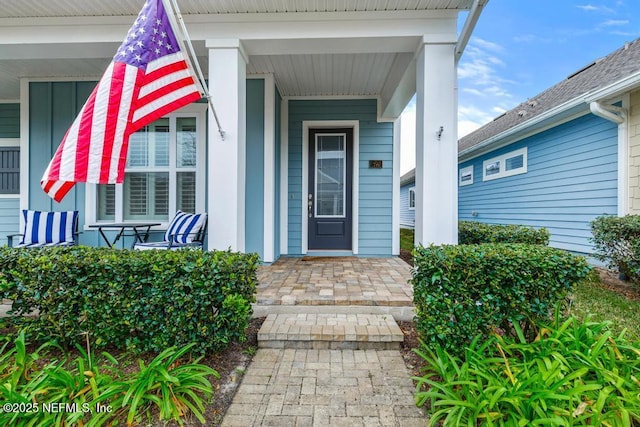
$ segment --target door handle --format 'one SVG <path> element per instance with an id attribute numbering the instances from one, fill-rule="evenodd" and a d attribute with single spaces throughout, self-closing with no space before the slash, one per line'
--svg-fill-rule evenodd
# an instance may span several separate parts
<path id="1" fill-rule="evenodd" d="M 311 218 L 312 218 L 313 214 L 313 196 L 310 192 L 310 194 L 308 194 L 308 217 Z"/>

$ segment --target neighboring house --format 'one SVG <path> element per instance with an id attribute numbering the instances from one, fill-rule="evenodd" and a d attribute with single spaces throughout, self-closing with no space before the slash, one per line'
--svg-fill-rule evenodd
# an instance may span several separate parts
<path id="1" fill-rule="evenodd" d="M 559 83 L 502 115 L 459 141 L 458 197 L 459 219 L 503 224 L 519 224 L 547 228 L 551 234 L 550 244 L 555 247 L 586 254 L 592 253 L 590 221 L 602 214 L 615 215 L 640 214 L 640 40 L 635 40 L 603 58 L 596 60 Z M 409 192 L 415 187 L 413 170 L 402 177 L 401 194 L 405 201 L 401 205 L 401 225 L 411 227 L 412 213 Z"/>
<path id="2" fill-rule="evenodd" d="M 413 169 L 401 176 L 400 181 L 400 227 L 412 229 L 415 227 L 415 205 L 416 201 L 415 178 L 415 169 Z"/>
<path id="3" fill-rule="evenodd" d="M 547 228 L 551 235 L 550 244 L 555 247 L 586 254 L 592 253 L 590 221 L 602 214 L 622 216 L 631 213 L 640 213 L 640 188 L 638 180 L 640 165 L 640 40 L 636 40 L 577 71 L 559 83 L 516 107 L 459 141 L 459 218 L 490 223 L 513 223 Z"/>
<path id="4" fill-rule="evenodd" d="M 206 103 L 194 103 L 153 123 L 132 137 L 124 185 L 76 185 L 60 204 L 53 202 L 39 187 L 42 174 L 68 128 L 112 58 L 144 1 L 123 2 L 47 0 L 23 0 L 0 8 L 0 152 L 1 156 L 0 235 L 19 230 L 19 209 L 56 210 L 80 210 L 81 244 L 100 245 L 104 244 L 92 225 L 103 222 L 156 220 L 166 226 L 176 209 L 209 213 L 207 248 L 257 252 L 268 263 L 282 255 L 331 254 L 382 256 L 399 253 L 399 133 L 397 119 L 411 97 L 418 91 L 417 115 L 422 122 L 417 139 L 424 155 L 417 161 L 419 171 L 433 163 L 454 177 L 456 165 L 456 67 L 486 0 L 346 1 L 311 0 L 243 2 L 182 0 L 178 1 L 226 136 L 222 141 Z M 442 178 L 436 186 L 425 172 L 421 185 L 425 188 L 418 233 L 422 241 L 450 243 L 457 239 L 456 181 Z M 469 11 L 462 33 L 457 32 L 458 14 Z"/>

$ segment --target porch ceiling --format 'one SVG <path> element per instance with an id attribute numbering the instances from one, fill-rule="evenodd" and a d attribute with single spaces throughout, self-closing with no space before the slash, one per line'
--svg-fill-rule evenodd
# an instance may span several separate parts
<path id="1" fill-rule="evenodd" d="M 411 61 L 411 54 L 404 55 L 397 53 L 369 53 L 367 54 L 325 54 L 303 55 L 265 55 L 251 56 L 248 66 L 248 73 L 252 74 L 273 73 L 282 96 L 340 96 L 344 95 L 367 96 L 377 96 L 382 92 L 388 75 L 399 60 Z"/>
<path id="2" fill-rule="evenodd" d="M 241 40 L 248 59 L 247 74 L 273 74 L 282 96 L 355 96 L 378 97 L 382 102 L 381 117 L 393 119 L 398 116 L 415 90 L 415 67 L 413 60 L 421 42 L 427 39 L 435 43 L 456 43 L 457 12 L 470 9 L 474 0 L 262 0 L 232 1 L 178 0 L 204 74 L 208 74 L 208 52 L 206 44 L 231 37 Z M 0 12 L 0 100 L 18 100 L 20 96 L 20 78 L 62 80 L 99 79 L 110 61 L 144 0 L 47 0 L 4 0 Z"/>
<path id="3" fill-rule="evenodd" d="M 429 10 L 468 10 L 474 0 L 249 0 L 245 1 L 229 0 L 206 1 L 202 0 L 179 0 L 179 6 L 183 14 L 222 14 L 245 13 L 279 13 L 320 12 L 373 11 Z M 0 10 L 0 18 L 53 17 L 86 16 L 117 16 L 136 15 L 144 0 L 111 0 L 107 1 L 101 0 L 3 0 Z"/>

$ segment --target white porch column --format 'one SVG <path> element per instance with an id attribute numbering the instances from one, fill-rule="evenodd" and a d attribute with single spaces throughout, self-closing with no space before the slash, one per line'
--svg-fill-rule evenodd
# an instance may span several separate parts
<path id="1" fill-rule="evenodd" d="M 246 70 L 247 58 L 238 39 L 207 40 L 206 45 L 209 50 L 209 66 L 208 85 L 225 137 L 222 141 L 212 114 L 209 110 L 208 131 L 208 211 L 209 217 L 208 248 L 224 250 L 230 248 L 236 251 L 245 251 L 245 212 L 246 148 Z"/>
<path id="2" fill-rule="evenodd" d="M 425 44 L 416 60 L 417 97 L 416 114 L 416 169 L 415 244 L 457 244 L 458 237 L 457 228 L 458 211 L 457 186 L 457 79 L 453 44 Z"/>

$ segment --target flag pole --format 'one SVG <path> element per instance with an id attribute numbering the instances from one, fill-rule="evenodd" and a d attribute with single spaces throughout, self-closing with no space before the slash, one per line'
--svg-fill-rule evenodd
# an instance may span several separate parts
<path id="1" fill-rule="evenodd" d="M 197 78 L 200 80 L 200 84 L 203 89 L 204 94 L 207 100 L 218 128 L 218 130 L 222 140 L 225 140 L 225 133 L 222 128 L 217 114 L 203 74 L 193 47 L 185 24 L 176 0 L 170 0 L 172 5 L 172 10 L 179 23 L 191 57 L 193 58 L 193 63 L 197 74 Z"/>

